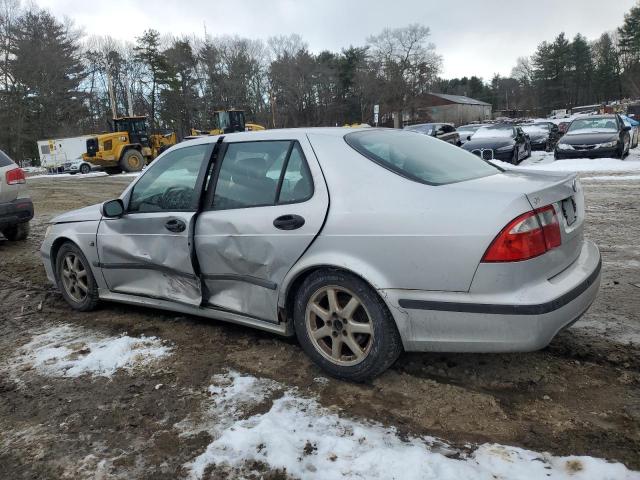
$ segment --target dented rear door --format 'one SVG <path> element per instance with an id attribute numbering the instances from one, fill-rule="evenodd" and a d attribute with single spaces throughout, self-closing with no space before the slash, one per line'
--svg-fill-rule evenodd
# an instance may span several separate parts
<path id="1" fill-rule="evenodd" d="M 276 135 L 272 132 L 266 140 L 229 142 L 225 139 L 224 157 L 217 164 L 214 173 L 215 189 L 205 209 L 198 217 L 194 240 L 203 286 L 203 302 L 205 306 L 241 314 L 264 321 L 277 322 L 277 305 L 278 291 L 286 274 L 309 246 L 321 229 L 326 215 L 329 201 L 325 182 L 317 160 L 306 136 L 289 132 Z"/>

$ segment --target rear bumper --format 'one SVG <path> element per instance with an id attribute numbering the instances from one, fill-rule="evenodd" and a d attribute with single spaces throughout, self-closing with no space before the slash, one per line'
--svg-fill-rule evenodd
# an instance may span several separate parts
<path id="1" fill-rule="evenodd" d="M 30 221 L 34 215 L 33 202 L 28 198 L 20 198 L 7 203 L 0 203 L 0 228 L 2 228 L 13 225 Z"/>
<path id="2" fill-rule="evenodd" d="M 575 322 L 584 314 L 596 297 L 601 280 L 601 256 L 595 244 L 585 240 L 580 256 L 564 271 L 539 285 L 529 286 L 522 292 L 504 292 L 499 294 L 483 295 L 468 293 L 436 292 L 390 289 L 380 291 L 389 305 L 400 331 L 405 349 L 409 351 L 490 352 L 509 352 L 532 351 L 545 347 L 559 331 Z M 514 298 L 524 299 L 514 304 Z"/>

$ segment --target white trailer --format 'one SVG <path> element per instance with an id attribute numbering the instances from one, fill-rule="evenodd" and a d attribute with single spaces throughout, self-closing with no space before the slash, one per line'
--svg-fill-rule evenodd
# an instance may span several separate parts
<path id="1" fill-rule="evenodd" d="M 41 166 L 51 171 L 55 171 L 63 169 L 65 164 L 81 159 L 86 150 L 86 142 L 90 135 L 86 135 L 76 137 L 53 139 L 41 140 L 37 141 L 39 155 Z"/>

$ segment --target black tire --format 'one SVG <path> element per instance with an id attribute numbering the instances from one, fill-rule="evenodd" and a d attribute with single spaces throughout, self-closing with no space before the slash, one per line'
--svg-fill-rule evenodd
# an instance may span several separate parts
<path id="1" fill-rule="evenodd" d="M 401 339 L 394 320 L 386 305 L 374 290 L 366 283 L 354 275 L 344 272 L 332 270 L 321 270 L 311 274 L 303 283 L 296 295 L 294 303 L 294 324 L 297 337 L 300 344 L 305 352 L 316 364 L 330 375 L 342 379 L 359 382 L 365 381 L 375 377 L 380 374 L 392 365 L 403 351 Z M 322 288 L 333 286 L 346 289 L 355 295 L 366 313 L 373 332 L 368 349 L 363 359 L 354 365 L 340 365 L 328 359 L 312 341 L 307 324 L 307 307 L 314 297 Z"/>
<path id="2" fill-rule="evenodd" d="M 26 240 L 29 234 L 30 229 L 29 224 L 25 222 L 13 225 L 4 229 L 2 233 L 8 240 L 13 241 L 21 241 Z"/>
<path id="3" fill-rule="evenodd" d="M 142 170 L 145 164 L 144 158 L 140 152 L 133 149 L 128 149 L 124 154 L 120 162 L 120 166 L 124 171 L 129 172 L 137 172 Z"/>
<path id="4" fill-rule="evenodd" d="M 625 154 L 625 147 L 624 142 L 622 142 L 617 152 L 616 153 L 616 157 L 620 159 L 623 159 Z"/>
<path id="5" fill-rule="evenodd" d="M 80 249 L 74 244 L 70 242 L 66 242 L 61 246 L 56 255 L 55 270 L 56 283 L 63 297 L 72 308 L 79 311 L 90 311 L 96 308 L 99 301 L 97 284 L 93 275 L 88 261 Z M 70 254 L 76 258 L 81 262 L 83 269 L 86 273 L 86 293 L 80 301 L 75 298 L 70 294 L 65 286 L 63 279 L 63 263 Z"/>
<path id="6" fill-rule="evenodd" d="M 513 158 L 512 156 L 511 163 L 514 165 L 518 165 L 519 161 L 519 155 L 517 147 L 514 147 Z"/>
<path id="7" fill-rule="evenodd" d="M 87 174 L 91 172 L 91 166 L 85 163 L 80 166 L 80 173 L 83 174 Z"/>

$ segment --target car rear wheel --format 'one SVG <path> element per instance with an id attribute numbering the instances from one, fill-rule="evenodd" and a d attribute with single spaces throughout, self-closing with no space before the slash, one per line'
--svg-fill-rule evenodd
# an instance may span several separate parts
<path id="1" fill-rule="evenodd" d="M 89 311 L 94 309 L 98 302 L 98 292 L 96 282 L 86 258 L 77 246 L 69 242 L 67 242 L 60 247 L 56 259 L 56 278 L 58 286 L 63 296 L 69 305 L 73 308 L 80 311 Z"/>
<path id="2" fill-rule="evenodd" d="M 82 164 L 80 167 L 80 173 L 85 174 L 87 174 L 91 172 L 91 168 L 90 165 L 86 164 Z"/>
<path id="3" fill-rule="evenodd" d="M 2 233 L 8 240 L 13 241 L 20 241 L 24 240 L 28 237 L 30 229 L 29 223 L 18 223 L 20 224 L 13 225 L 4 229 Z"/>
<path id="4" fill-rule="evenodd" d="M 401 340 L 393 318 L 384 303 L 373 289 L 362 280 L 350 274 L 338 271 L 325 270 L 313 273 L 305 281 L 296 295 L 294 309 L 294 321 L 297 337 L 302 347 L 315 363 L 334 377 L 355 381 L 364 381 L 377 376 L 394 363 L 402 351 Z"/>

